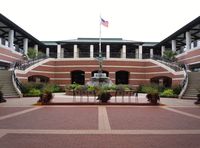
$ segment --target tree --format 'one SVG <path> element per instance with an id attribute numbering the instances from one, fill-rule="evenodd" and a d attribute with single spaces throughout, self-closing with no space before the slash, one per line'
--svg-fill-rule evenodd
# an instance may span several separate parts
<path id="1" fill-rule="evenodd" d="M 175 61 L 176 59 L 175 55 L 176 57 L 176 52 L 174 52 L 170 50 L 166 50 L 165 52 L 164 50 L 163 58 L 164 58 L 170 61 Z"/>
<path id="2" fill-rule="evenodd" d="M 30 48 L 29 47 L 28 52 L 27 54 L 30 59 L 32 59 L 36 58 L 36 50 L 34 48 Z"/>

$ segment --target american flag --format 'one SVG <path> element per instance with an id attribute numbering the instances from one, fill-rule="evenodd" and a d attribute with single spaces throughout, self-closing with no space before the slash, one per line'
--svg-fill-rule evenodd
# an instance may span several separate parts
<path id="1" fill-rule="evenodd" d="M 101 18 L 101 25 L 105 26 L 103 27 L 108 27 L 109 22 Z"/>

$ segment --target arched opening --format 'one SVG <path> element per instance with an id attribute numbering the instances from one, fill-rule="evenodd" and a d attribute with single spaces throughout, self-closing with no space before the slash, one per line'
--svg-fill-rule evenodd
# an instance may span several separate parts
<path id="1" fill-rule="evenodd" d="M 76 83 L 82 85 L 86 84 L 85 83 L 85 72 L 80 70 L 75 70 L 77 71 L 72 71 L 71 74 L 71 84 Z"/>
<path id="2" fill-rule="evenodd" d="M 29 77 L 28 78 L 28 82 L 37 82 L 48 83 L 49 82 L 49 78 L 45 76 L 38 75 L 34 75 Z"/>
<path id="3" fill-rule="evenodd" d="M 116 84 L 129 84 L 129 72 L 127 71 L 117 71 L 116 74 Z"/>
<path id="4" fill-rule="evenodd" d="M 109 72 L 107 71 L 102 70 L 104 71 L 101 72 L 106 73 L 106 76 L 109 77 Z M 92 71 L 92 78 L 94 75 L 94 73 L 98 73 L 98 70 L 94 70 L 96 71 Z"/>
<path id="5" fill-rule="evenodd" d="M 151 78 L 150 82 L 151 80 L 151 83 L 159 85 L 159 86 L 170 87 L 172 86 L 172 78 L 164 76 L 158 76 L 160 77 L 155 77 Z"/>

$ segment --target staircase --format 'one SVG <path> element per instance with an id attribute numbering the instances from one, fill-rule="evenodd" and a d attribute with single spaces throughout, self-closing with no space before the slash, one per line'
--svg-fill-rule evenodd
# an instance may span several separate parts
<path id="1" fill-rule="evenodd" d="M 189 72 L 188 75 L 188 85 L 186 90 L 182 98 L 185 99 L 197 99 L 197 94 L 199 93 L 197 89 L 200 89 L 200 72 Z"/>
<path id="2" fill-rule="evenodd" d="M 0 70 L 0 84 L 1 90 L 3 93 L 5 98 L 16 98 L 16 97 L 18 98 L 19 96 L 16 91 L 13 85 L 12 80 L 12 72 L 7 70 Z"/>

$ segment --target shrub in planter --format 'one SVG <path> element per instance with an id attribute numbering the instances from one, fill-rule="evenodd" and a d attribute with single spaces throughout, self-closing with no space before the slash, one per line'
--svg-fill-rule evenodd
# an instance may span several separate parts
<path id="1" fill-rule="evenodd" d="M 195 104 L 200 104 L 200 93 L 198 94 L 197 95 L 197 102 L 196 100 Z"/>
<path id="2" fill-rule="evenodd" d="M 157 88 L 151 87 L 147 87 L 149 88 L 145 90 L 147 94 L 146 96 L 148 100 L 151 104 L 157 104 L 160 99 L 159 92 Z"/>
<path id="3" fill-rule="evenodd" d="M 43 90 L 45 91 L 41 94 L 40 95 L 40 100 L 39 98 L 38 103 L 45 104 L 46 104 L 50 103 L 53 98 L 53 96 L 52 92 L 48 90 Z"/>
<path id="4" fill-rule="evenodd" d="M 0 92 L 0 103 L 5 102 L 7 101 L 3 98 L 3 94 L 1 90 Z"/>
<path id="5" fill-rule="evenodd" d="M 98 94 L 98 96 L 97 100 L 100 100 L 100 102 L 105 103 L 107 103 L 110 99 L 112 97 L 110 93 L 111 92 L 102 92 Z"/>
<path id="6" fill-rule="evenodd" d="M 148 93 L 146 96 L 148 100 L 150 103 L 155 105 L 159 103 L 158 102 L 160 99 L 159 93 Z"/>

